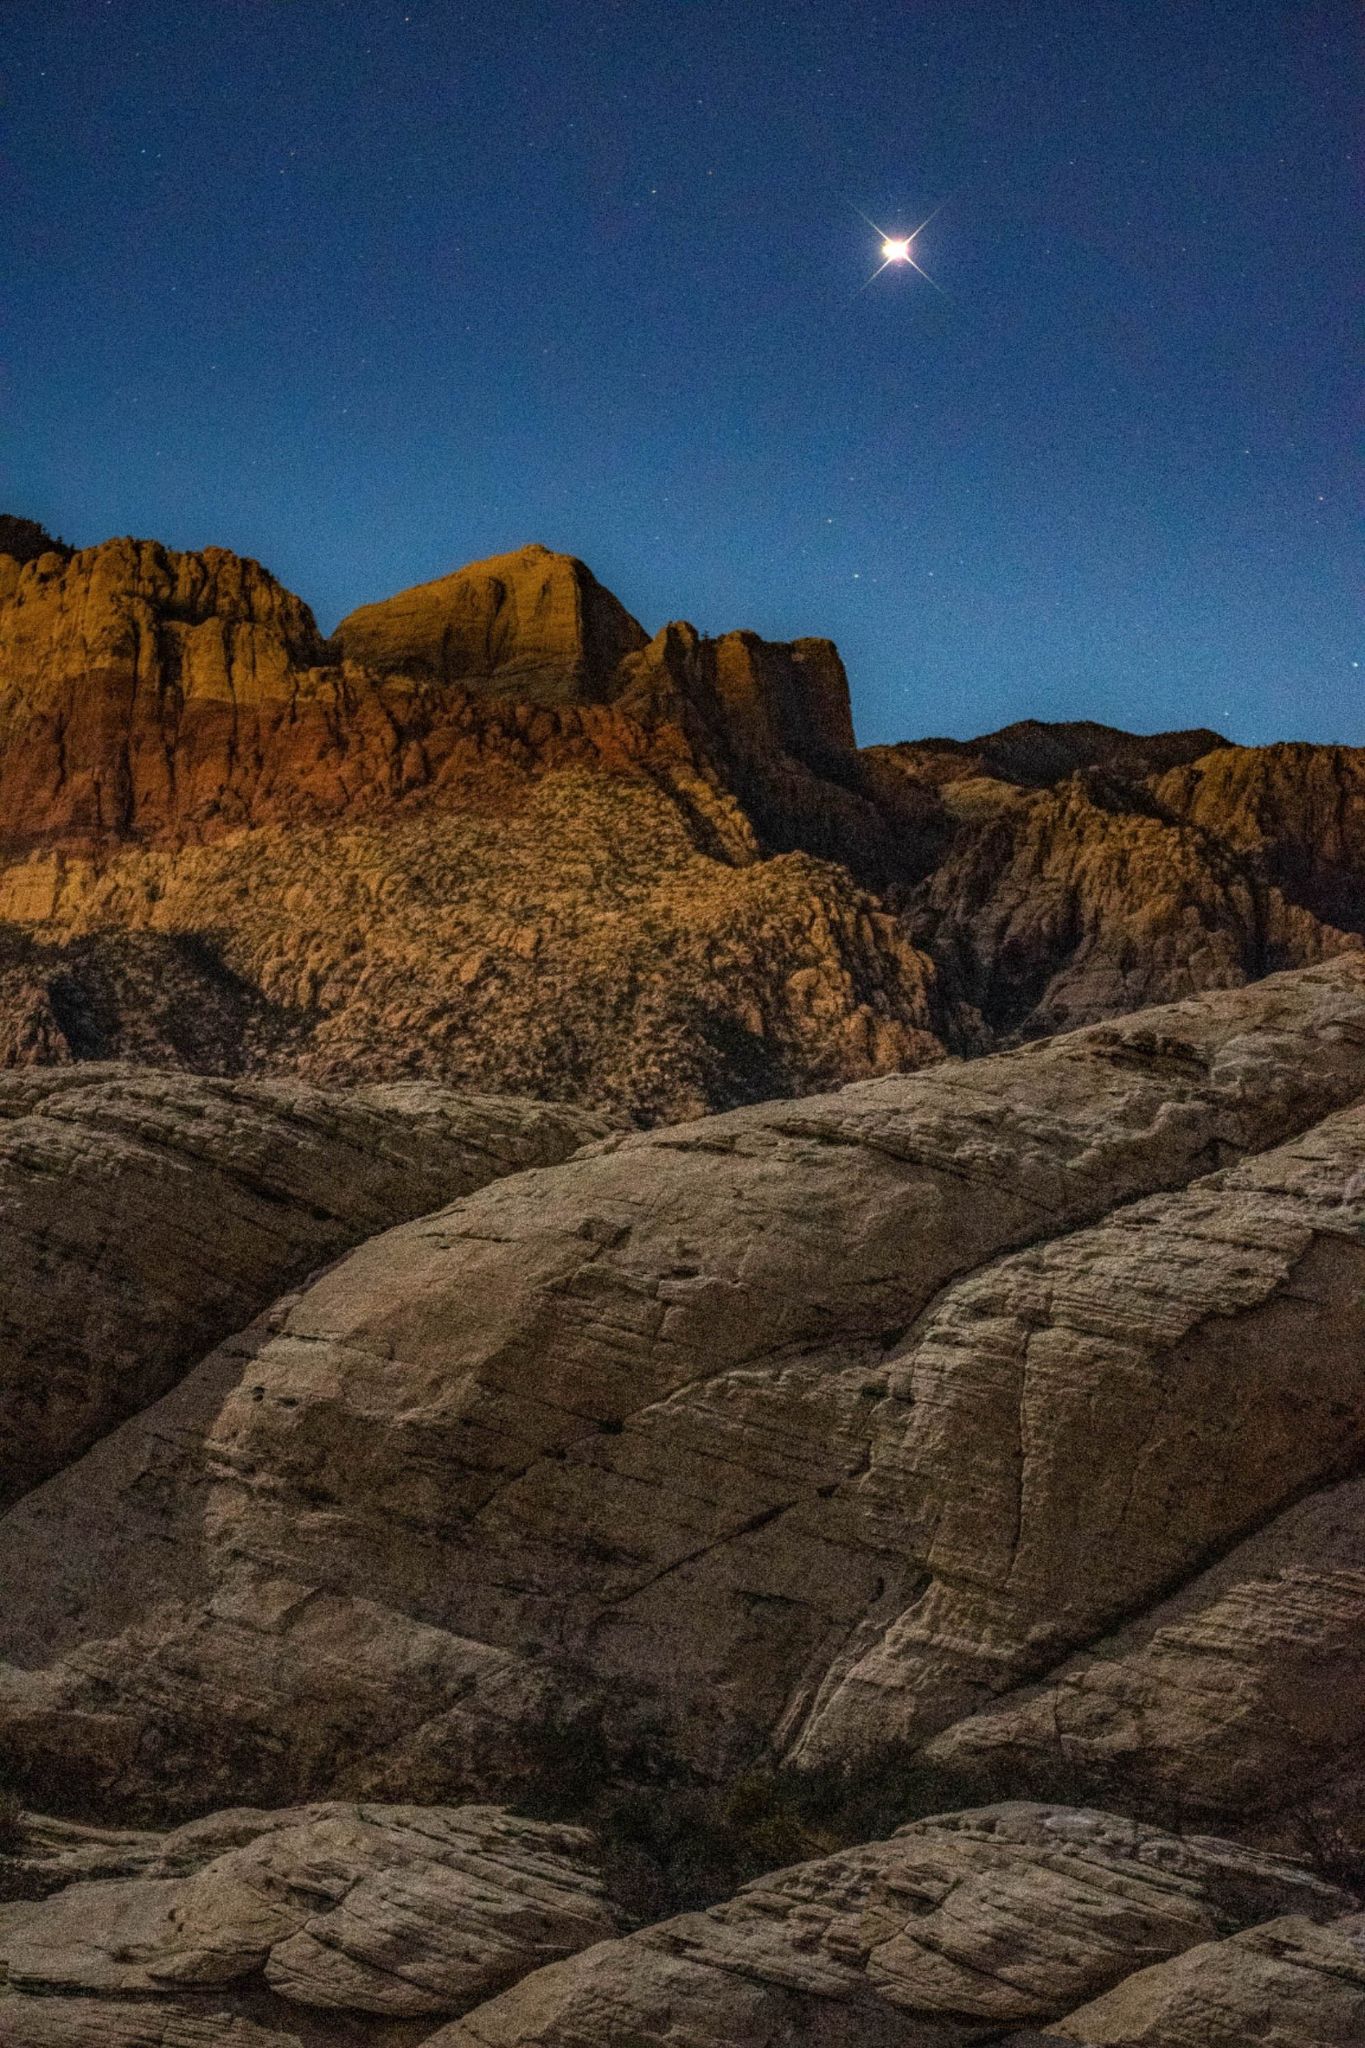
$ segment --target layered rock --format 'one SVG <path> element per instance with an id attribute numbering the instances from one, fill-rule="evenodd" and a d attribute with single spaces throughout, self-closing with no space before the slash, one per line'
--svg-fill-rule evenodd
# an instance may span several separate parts
<path id="1" fill-rule="evenodd" d="M 1357 1478 L 1313 1492 L 1140 1617 L 1066 1661 L 1039 1686 L 1023 1689 L 949 1728 L 930 1745 L 929 1757 L 969 1780 L 1007 1772 L 1042 1781 L 1054 1776 L 1111 1802 L 1237 1824 L 1273 1841 L 1328 1859 L 1359 1838 L 1365 1819 L 1365 1788 L 1358 1757 L 1365 1726 L 1365 1484 Z"/>
<path id="2" fill-rule="evenodd" d="M 652 639 L 573 557 L 526 547 L 360 609 L 324 643 L 307 609 L 253 561 L 124 540 L 73 553 L 17 521 L 0 556 L 0 919 L 0 956 L 99 942 L 99 1029 L 70 1031 L 65 962 L 0 977 L 0 1062 L 141 1052 L 201 1068 L 385 1077 L 417 1071 L 476 1087 L 524 1087 L 623 1103 L 648 1120 L 804 1089 L 1062 1027 L 1332 956 L 1365 936 L 1359 761 L 1350 748 L 1237 749 L 1204 731 L 1138 737 L 1091 724 L 1021 724 L 978 740 L 856 749 L 845 672 L 831 643 L 666 627 Z M 210 963 L 186 982 L 188 1025 L 147 1030 L 124 958 L 147 938 Z"/>
<path id="3" fill-rule="evenodd" d="M 206 1361 L 168 1402 L 4 1524 L 0 1554 L 32 1589 L 10 1617 L 3 1717 L 12 1756 L 40 1785 L 78 1748 L 89 1798 L 126 1812 L 194 1797 L 277 1799 L 290 1789 L 447 1797 L 516 1782 L 547 1712 L 597 1705 L 622 1741 L 651 1721 L 704 1772 L 765 1751 L 846 1761 L 896 1737 L 919 1742 L 992 1694 L 1046 1669 L 1360 1458 L 1362 1257 L 1359 1109 L 1337 1110 L 1365 1093 L 1365 970 L 1350 960 L 1020 1052 L 595 1146 L 565 1165 L 511 1179 L 365 1245 L 248 1337 Z M 118 1560 L 115 1589 L 89 1588 L 73 1500 L 105 1502 L 85 1539 Z M 204 1500 L 203 1539 L 145 1506 L 159 1457 L 174 1499 Z"/>
<path id="4" fill-rule="evenodd" d="M 0 1261 L 7 1279 L 0 1333 L 0 1496 L 5 1503 L 76 1456 L 114 1424 L 163 1393 L 185 1366 L 288 1288 L 362 1238 L 511 1170 L 558 1160 L 603 1128 L 584 1112 L 399 1084 L 328 1094 L 295 1083 L 237 1082 L 83 1065 L 0 1074 Z"/>
<path id="5" fill-rule="evenodd" d="M 461 2013 L 523 1975 L 617 1933 L 620 1921 L 602 1893 L 596 1846 L 582 1830 L 517 1819 L 496 1809 L 332 1805 L 279 1813 L 242 1810 L 194 1824 L 165 1838 L 149 1868 L 133 1877 L 74 1883 L 40 1901 L 0 1905 L 0 1959 L 11 1998 L 0 1997 L 0 2040 L 16 1999 L 98 1998 L 116 2023 L 121 2000 L 155 1994 L 249 1991 L 259 1981 L 287 2008 L 412 2020 Z"/>
<path id="6" fill-rule="evenodd" d="M 217 552 L 178 556 L 149 543 L 116 542 L 65 559 L 51 551 L 0 576 L 0 797 L 10 858 L 0 875 L 0 966 L 0 1061 L 146 1052 L 193 1066 L 384 1078 L 417 1072 L 469 1086 L 618 1101 L 650 1118 L 823 1084 L 937 1056 L 950 1030 L 930 963 L 908 941 L 893 912 L 833 863 L 846 853 L 882 873 L 897 858 L 882 810 L 826 771 L 858 783 L 845 678 L 827 642 L 774 647 L 740 634 L 714 644 L 674 628 L 652 643 L 571 558 L 529 549 L 353 616 L 333 646 L 260 566 Z M 179 978 L 185 1002 L 146 1001 L 138 960 L 158 946 Z"/>
<path id="7" fill-rule="evenodd" d="M 1043 1806 L 1009 1805 L 919 1822 L 893 1837 L 767 1877 L 710 1911 L 669 1921 L 537 1973 L 434 2037 L 429 2048 L 691 2048 L 784 2048 L 794 2040 L 835 2048 L 956 2048 L 975 2039 L 998 2040 L 1009 2026 L 1049 2021 L 1143 1968 L 1229 1935 L 1293 1903 L 1311 1942 L 1344 1899 L 1293 1868 L 1210 1839 L 1184 1841 L 1093 1812 Z"/>
<path id="8" fill-rule="evenodd" d="M 1200 1945 L 1174 1960 L 1142 1970 L 1113 1991 L 1058 2022 L 1054 2038 L 1092 2048 L 1242 2048 L 1250 2041 L 1262 2048 L 1350 2048 L 1365 2036 L 1365 1915 L 1356 1912 L 1324 1925 L 1297 1915 L 1275 1920 L 1222 1942 Z"/>

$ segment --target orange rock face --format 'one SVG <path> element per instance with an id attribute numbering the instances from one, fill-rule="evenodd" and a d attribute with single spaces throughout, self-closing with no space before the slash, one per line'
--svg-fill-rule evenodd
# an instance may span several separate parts
<path id="1" fill-rule="evenodd" d="M 257 564 L 217 549 L 189 555 L 126 539 L 73 554 L 26 521 L 0 529 L 0 774 L 0 1063 L 132 1054 L 227 1071 L 404 1073 L 607 1100 L 651 1119 L 829 1083 L 1043 1032 L 1331 956 L 1365 937 L 1365 765 L 1351 748 L 1236 748 L 1206 731 L 1138 737 L 1091 724 L 1021 724 L 971 743 L 935 741 L 858 750 L 838 651 L 819 638 L 776 645 L 739 631 L 712 640 L 677 622 L 651 637 L 575 558 L 528 546 L 358 609 L 325 642 L 309 610 Z M 147 999 L 149 948 L 163 948 L 174 1000 Z"/>
<path id="2" fill-rule="evenodd" d="M 347 658 L 383 672 L 399 671 L 536 703 L 599 701 L 611 693 L 611 681 L 622 658 L 646 644 L 645 631 L 580 561 L 536 545 L 476 564 L 353 612 L 338 625 L 335 642 Z"/>

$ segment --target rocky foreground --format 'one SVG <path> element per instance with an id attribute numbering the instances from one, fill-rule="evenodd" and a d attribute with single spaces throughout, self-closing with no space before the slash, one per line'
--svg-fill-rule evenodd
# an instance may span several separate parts
<path id="1" fill-rule="evenodd" d="M 1365 1516 L 1365 961 L 1335 960 L 1033 1043 L 648 1131 L 426 1084 L 345 1088 L 80 1065 L 0 1081 L 0 1226 L 20 1285 L 6 1311 L 0 1390 L 10 1502 L 0 1519 L 1 2044 L 235 2048 L 515 2048 L 961 2048 L 967 2043 L 1309 2048 L 1365 2040 Z"/>
<path id="2" fill-rule="evenodd" d="M 858 749 L 838 652 L 819 638 L 774 645 L 742 631 L 711 639 L 678 622 L 651 636 L 574 558 L 526 547 L 359 609 L 324 640 L 307 607 L 257 564 L 216 548 L 192 555 L 126 539 L 73 553 L 24 521 L 0 520 L 0 1066 L 108 1058 L 332 1083 L 420 1077 L 467 1089 L 566 1098 L 652 1123 L 920 1066 L 1359 950 L 1365 931 L 1365 754 L 1324 746 L 1236 747 L 1204 729 L 1142 738 L 1091 725 L 1020 725 L 970 743 L 934 740 Z"/>

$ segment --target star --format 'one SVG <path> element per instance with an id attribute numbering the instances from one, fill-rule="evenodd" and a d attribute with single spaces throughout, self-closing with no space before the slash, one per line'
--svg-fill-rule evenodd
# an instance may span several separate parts
<path id="1" fill-rule="evenodd" d="M 883 261 L 860 289 L 865 289 L 887 268 L 894 264 L 906 264 L 942 293 L 943 288 L 924 270 L 915 253 L 914 245 L 917 238 L 942 209 L 941 205 L 907 234 L 889 234 L 864 214 L 859 214 L 881 239 L 880 251 Z"/>

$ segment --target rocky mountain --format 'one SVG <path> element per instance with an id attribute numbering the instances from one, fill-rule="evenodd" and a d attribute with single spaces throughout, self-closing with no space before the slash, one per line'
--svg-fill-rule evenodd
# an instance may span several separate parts
<path id="1" fill-rule="evenodd" d="M 1365 760 L 1348 747 L 1240 748 L 1205 730 L 1139 737 L 1084 723 L 858 749 L 840 657 L 828 642 L 645 630 L 575 559 L 529 547 L 362 608 L 324 639 L 307 608 L 252 561 L 122 540 L 79 552 L 16 520 L 0 523 L 0 1899 L 0 2048 L 1133 2048 L 1342 2048 L 1365 2040 Z"/>
<path id="2" fill-rule="evenodd" d="M 1365 1587 L 1357 1496 L 1365 1451 L 1365 961 L 1341 959 L 1006 1051 L 640 1133 L 419 1084 L 340 1091 L 120 1068 L 34 1070 L 3 1084 L 5 1225 L 24 1277 L 9 1384 L 62 1395 L 7 1417 L 20 1493 L 0 1516 L 0 1753 L 13 1806 L 0 1814 L 0 2041 L 359 2048 L 680 2048 L 962 2048 L 967 2042 L 1341 2045 L 1365 2030 L 1365 1798 L 1358 1764 Z"/>
<path id="3" fill-rule="evenodd" d="M 315 1081 L 409 1077 L 614 1105 L 648 1123 L 872 1075 L 1035 1035 L 1357 949 L 1365 935 L 1365 768 L 1352 748 L 1237 748 L 1204 731 L 1141 738 L 1090 725 L 1014 727 L 979 740 L 858 749 L 843 669 L 830 642 L 644 630 L 575 559 L 528 547 L 359 609 L 324 641 L 309 611 L 253 561 L 123 540 L 74 553 L 18 520 L 0 531 L 0 785 L 0 1061 L 139 1057 L 209 1072 L 292 1074 Z"/>

